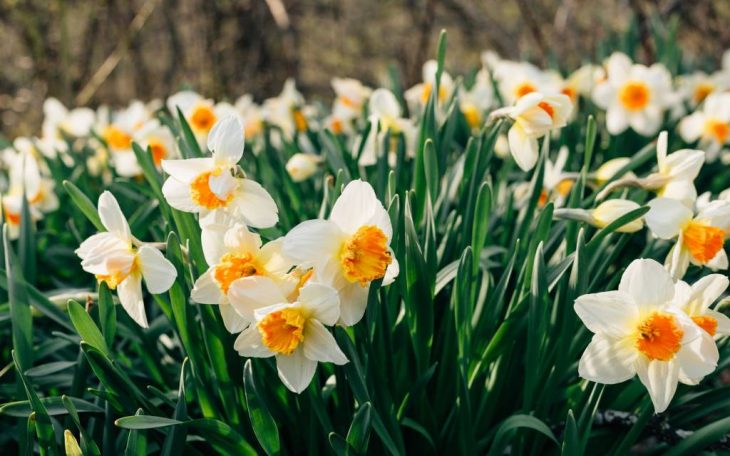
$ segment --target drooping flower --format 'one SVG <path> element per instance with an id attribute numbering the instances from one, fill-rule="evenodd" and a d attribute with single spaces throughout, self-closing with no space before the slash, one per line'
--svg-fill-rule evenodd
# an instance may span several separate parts
<path id="1" fill-rule="evenodd" d="M 673 103 L 671 76 L 667 69 L 661 64 L 655 64 L 650 67 L 634 63 L 623 53 L 614 53 L 609 58 L 607 64 L 607 80 L 597 85 L 593 91 L 593 100 L 600 107 L 606 110 L 606 122 L 608 132 L 614 135 L 620 134 L 629 127 L 646 137 L 655 134 L 660 128 L 665 110 Z"/>
<path id="2" fill-rule="evenodd" d="M 728 268 L 728 259 L 723 247 L 725 240 L 730 232 L 730 202 L 722 201 L 713 201 L 695 215 L 692 209 L 687 207 L 680 202 L 669 198 L 656 198 L 648 203 L 651 209 L 645 216 L 646 224 L 655 236 L 662 239 L 677 239 L 666 259 L 666 267 L 675 279 L 682 278 L 690 263 L 700 266 L 705 266 L 715 270 Z"/>
<path id="3" fill-rule="evenodd" d="M 169 204 L 176 209 L 187 212 L 200 213 L 201 219 L 212 213 L 223 211 L 249 226 L 257 228 L 265 228 L 273 226 L 278 220 L 278 211 L 275 203 L 267 191 L 257 182 L 239 176 L 237 163 L 241 159 L 244 148 L 243 128 L 237 117 L 229 116 L 217 123 L 208 136 L 208 148 L 213 151 L 212 157 L 172 160 L 162 160 L 161 164 L 164 171 L 170 175 L 163 185 L 162 191 Z"/>
<path id="4" fill-rule="evenodd" d="M 616 384 L 630 379 L 637 375 L 648 391 L 656 412 L 661 413 L 667 408 L 673 397 L 679 382 L 694 384 L 715 369 L 719 356 L 716 346 L 709 334 L 701 329 L 675 302 L 675 286 L 670 276 L 660 264 L 652 260 L 640 259 L 633 261 L 623 274 L 618 290 L 584 295 L 576 300 L 574 308 L 580 319 L 594 335 L 579 362 L 579 375 L 587 380 L 607 384 Z"/>
<path id="5" fill-rule="evenodd" d="M 177 276 L 176 268 L 154 247 L 144 244 L 139 247 L 136 246 L 126 219 L 113 195 L 106 190 L 99 198 L 98 211 L 102 223 L 107 231 L 96 234 L 85 240 L 75 252 L 82 259 L 81 266 L 85 271 L 95 275 L 98 281 L 106 283 L 111 290 L 116 290 L 120 302 L 125 310 L 136 323 L 146 328 L 148 324 L 145 311 L 141 284 L 143 279 L 149 292 L 153 294 L 163 293 L 171 287 Z"/>
<path id="6" fill-rule="evenodd" d="M 698 147 L 707 152 L 709 162 L 718 156 L 721 149 L 730 142 L 730 93 L 718 93 L 709 95 L 701 108 L 680 121 L 679 131 L 684 141 L 691 143 L 699 140 Z"/>
<path id="7" fill-rule="evenodd" d="M 644 178 L 637 178 L 632 175 L 625 176 L 621 179 L 611 182 L 596 196 L 600 200 L 613 190 L 629 185 L 638 186 L 656 192 L 658 196 L 677 200 L 691 208 L 697 196 L 694 180 L 697 176 L 705 160 L 705 153 L 700 150 L 682 149 L 667 155 L 668 143 L 667 134 L 664 130 L 659 136 L 657 142 L 657 171 Z"/>
<path id="8" fill-rule="evenodd" d="M 513 119 L 515 123 L 509 128 L 508 137 L 510 151 L 515 161 L 522 170 L 528 171 L 534 167 L 539 155 L 539 147 L 538 140 L 553 130 L 565 126 L 573 108 L 570 98 L 564 94 L 547 95 L 537 92 L 531 92 L 516 101 L 515 106 L 503 108 L 493 112 L 492 116 L 507 116 Z"/>
<path id="9" fill-rule="evenodd" d="M 279 377 L 288 389 L 296 393 L 300 393 L 305 390 L 313 378 L 318 362 L 330 362 L 340 365 L 348 362 L 331 333 L 325 328 L 336 323 L 339 317 L 339 301 L 337 292 L 331 287 L 315 283 L 309 283 L 302 287 L 296 299 L 291 302 L 270 278 L 262 277 L 250 277 L 235 281 L 230 294 L 231 304 L 242 313 L 253 313 L 254 320 L 237 338 L 234 347 L 241 356 L 265 358 L 275 356 Z"/>
<path id="10" fill-rule="evenodd" d="M 304 222 L 292 229 L 285 237 L 283 250 L 285 255 L 304 268 L 313 267 L 324 283 L 331 284 L 339 292 L 341 305 L 340 316 L 343 325 L 354 325 L 361 319 L 365 311 L 370 282 L 383 278 L 384 286 L 393 281 L 399 271 L 397 262 L 389 245 L 392 237 L 392 226 L 387 212 L 368 183 L 357 180 L 349 183 L 335 203 L 328 220 L 317 219 Z"/>
<path id="11" fill-rule="evenodd" d="M 408 119 L 402 117 L 401 107 L 393 93 L 386 89 L 378 89 L 373 92 L 369 102 L 369 115 L 370 129 L 366 138 L 360 138 L 356 144 L 354 150 L 363 149 L 358 163 L 363 166 L 375 165 L 381 155 L 386 155 L 391 165 L 395 165 L 397 138 L 401 133 L 405 142 L 406 156 L 411 157 L 415 156 L 415 146 L 417 130 L 414 124 Z M 386 150 L 382 150 L 385 136 L 389 132 L 392 140 L 385 146 Z M 360 145 L 359 140 L 365 140 L 364 144 Z"/>
<path id="12" fill-rule="evenodd" d="M 582 221 L 598 228 L 604 228 L 621 217 L 631 212 L 640 208 L 640 205 L 634 201 L 622 199 L 612 199 L 603 202 L 593 209 L 569 208 L 560 208 L 555 210 L 553 214 L 555 218 L 569 219 Z M 616 229 L 617 232 L 632 233 L 643 229 L 643 220 L 638 218 Z"/>
<path id="13" fill-rule="evenodd" d="M 240 315 L 229 305 L 228 294 L 232 283 L 240 278 L 253 276 L 270 278 L 279 284 L 283 290 L 294 287 L 297 280 L 286 276 L 293 264 L 281 254 L 282 238 L 263 245 L 259 235 L 251 232 L 244 226 L 239 224 L 229 225 L 230 221 L 226 220 L 219 224 L 206 226 L 202 232 L 202 242 L 203 250 L 209 269 L 197 279 L 191 292 L 191 298 L 197 302 L 207 304 L 218 304 L 226 328 L 232 333 L 239 333 L 252 321 Z"/>

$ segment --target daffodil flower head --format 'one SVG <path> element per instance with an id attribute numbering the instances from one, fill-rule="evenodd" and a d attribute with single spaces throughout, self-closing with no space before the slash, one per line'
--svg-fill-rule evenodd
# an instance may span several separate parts
<path id="1" fill-rule="evenodd" d="M 637 375 L 648 391 L 656 412 L 661 413 L 667 408 L 673 397 L 679 382 L 692 384 L 712 372 L 716 367 L 719 356 L 716 345 L 709 334 L 698 326 L 675 302 L 675 286 L 671 277 L 661 265 L 653 260 L 639 259 L 632 262 L 622 276 L 618 290 L 584 295 L 576 300 L 574 308 L 580 319 L 594 335 L 579 361 L 579 375 L 587 380 L 607 384 L 616 384 L 630 379 Z"/>
<path id="2" fill-rule="evenodd" d="M 646 223 L 653 234 L 660 239 L 677 239 L 667 257 L 666 265 L 673 277 L 677 279 L 682 278 L 690 263 L 695 265 L 708 267 L 713 270 L 728 268 L 728 258 L 723 246 L 730 229 L 730 202 L 724 201 L 713 201 L 695 215 L 693 210 L 687 207 L 680 202 L 669 198 L 656 198 L 648 203 L 651 209 L 645 216 Z"/>
<path id="3" fill-rule="evenodd" d="M 684 141 L 691 143 L 699 140 L 699 146 L 707 151 L 709 157 L 716 158 L 723 146 L 730 142 L 730 93 L 723 92 L 709 95 L 703 104 L 702 108 L 681 120 L 679 126 L 679 131 Z"/>
<path id="4" fill-rule="evenodd" d="M 539 155 L 538 139 L 544 136 L 553 130 L 565 126 L 573 108 L 573 104 L 568 96 L 561 94 L 547 95 L 537 92 L 531 92 L 517 100 L 514 106 L 503 108 L 492 113 L 492 116 L 507 116 L 513 119 L 515 123 L 509 128 L 508 137 L 510 151 L 515 161 L 522 170 L 529 171 L 534 167 Z"/>
<path id="5" fill-rule="evenodd" d="M 153 294 L 163 293 L 171 287 L 177 276 L 176 268 L 157 249 L 145 244 L 136 248 L 126 219 L 113 195 L 106 190 L 99 198 L 98 211 L 102 224 L 108 231 L 96 234 L 85 240 L 75 252 L 81 259 L 81 266 L 87 272 L 95 275 L 100 282 L 105 282 L 111 290 L 116 290 L 120 302 L 125 310 L 136 323 L 143 327 L 148 326 L 144 305 L 141 283 L 143 279 L 149 292 Z"/>
<path id="6" fill-rule="evenodd" d="M 231 303 L 237 307 L 255 308 L 254 315 L 254 322 L 241 333 L 236 340 L 234 347 L 241 356 L 265 358 L 275 356 L 280 380 L 293 392 L 300 393 L 306 389 L 315 373 L 318 362 L 330 362 L 340 365 L 347 363 L 347 358 L 338 346 L 333 336 L 325 327 L 334 325 L 339 317 L 339 299 L 336 290 L 328 286 L 316 283 L 308 283 L 302 288 L 295 302 L 290 302 L 282 291 L 271 279 L 263 277 L 250 277 L 238 280 L 234 285 L 235 292 L 231 297 Z"/>
<path id="7" fill-rule="evenodd" d="M 660 64 L 655 64 L 650 67 L 632 63 L 629 57 L 624 54 L 618 52 L 611 55 L 607 62 L 607 80 L 597 85 L 593 91 L 593 100 L 600 107 L 606 110 L 607 131 L 615 136 L 630 127 L 636 132 L 645 136 L 653 135 L 659 130 L 665 110 L 670 104 L 672 91 L 671 76 L 666 68 Z"/>
<path id="8" fill-rule="evenodd" d="M 287 274 L 294 266 L 281 252 L 283 239 L 274 240 L 263 245 L 259 235 L 248 230 L 246 226 L 227 220 L 231 224 L 208 224 L 203 228 L 201 238 L 204 255 L 210 268 L 197 279 L 191 292 L 192 300 L 205 304 L 219 304 L 224 324 L 231 333 L 239 333 L 252 321 L 253 313 L 240 314 L 229 303 L 228 294 L 234 282 L 242 278 L 256 276 L 272 278 L 285 293 L 293 289 L 298 281 Z"/>
<path id="9" fill-rule="evenodd" d="M 700 279 L 691 286 L 682 280 L 676 282 L 675 289 L 675 304 L 679 307 L 701 328 L 710 336 L 716 339 L 730 335 L 730 318 L 710 307 L 727 289 L 729 283 L 728 278 L 720 274 L 710 274 Z"/>
<path id="10" fill-rule="evenodd" d="M 286 235 L 283 248 L 284 254 L 302 267 L 313 267 L 324 283 L 331 284 L 341 295 L 341 322 L 346 325 L 353 325 L 361 319 L 365 311 L 369 286 L 372 281 L 383 279 L 384 286 L 391 283 L 398 274 L 398 263 L 390 247 L 392 228 L 388 214 L 369 184 L 360 180 L 349 182 L 335 203 L 328 220 L 311 220 L 299 224 Z"/>
<path id="11" fill-rule="evenodd" d="M 278 210 L 275 203 L 267 191 L 255 181 L 238 176 L 238 162 L 243 155 L 244 145 L 243 127 L 238 117 L 232 115 L 223 119 L 213 127 L 208 138 L 208 148 L 213 152 L 212 157 L 172 160 L 162 160 L 161 164 L 164 171 L 170 176 L 163 185 L 162 192 L 169 204 L 176 209 L 187 212 L 199 213 L 202 219 L 213 212 L 224 211 L 249 226 L 257 228 L 265 228 L 273 226 L 278 220 Z"/>

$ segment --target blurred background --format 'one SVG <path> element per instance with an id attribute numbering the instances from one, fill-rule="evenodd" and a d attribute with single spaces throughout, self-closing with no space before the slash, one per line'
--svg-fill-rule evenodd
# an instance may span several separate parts
<path id="1" fill-rule="evenodd" d="M 527 58 L 538 64 L 572 70 L 584 61 L 603 57 L 610 49 L 619 48 L 629 34 L 638 45 L 634 58 L 651 62 L 657 44 L 650 37 L 657 29 L 675 26 L 684 60 L 715 68 L 723 51 L 730 46 L 730 0 L 213 0 L 0 0 L 0 130 L 8 137 L 38 133 L 42 116 L 41 107 L 44 99 L 52 95 L 68 105 L 124 105 L 134 98 L 164 97 L 186 86 L 209 97 L 234 100 L 243 93 L 252 93 L 258 101 L 278 93 L 286 77 L 296 77 L 300 90 L 308 97 L 329 99 L 331 76 L 353 76 L 373 85 L 386 83 L 390 68 L 396 68 L 405 87 L 420 80 L 422 62 L 434 56 L 439 29 L 448 30 L 447 70 L 457 73 L 478 67 L 480 52 L 490 49 L 507 58 Z"/>

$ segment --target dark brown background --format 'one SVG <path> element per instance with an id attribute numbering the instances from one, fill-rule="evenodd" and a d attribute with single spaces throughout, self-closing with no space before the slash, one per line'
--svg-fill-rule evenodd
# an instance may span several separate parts
<path id="1" fill-rule="evenodd" d="M 42 100 L 54 95 L 67 104 L 124 104 L 133 98 L 162 97 L 187 85 L 208 96 L 233 98 L 250 91 L 259 99 L 277 94 L 285 77 L 295 76 L 303 93 L 312 96 L 329 96 L 329 79 L 334 75 L 358 77 L 373 85 L 385 80 L 389 64 L 397 64 L 407 85 L 419 79 L 421 62 L 433 56 L 439 29 L 446 28 L 449 34 L 448 68 L 459 72 L 478 65 L 480 51 L 490 48 L 509 58 L 528 57 L 543 65 L 551 58 L 572 69 L 583 60 L 593 58 L 598 43 L 625 30 L 635 17 L 645 42 L 638 57 L 646 60 L 655 51 L 648 38 L 652 20 L 667 25 L 672 17 L 681 18 L 679 38 L 685 57 L 708 56 L 716 60 L 730 43 L 730 0 L 484 0 L 128 0 L 0 0 L 0 130 L 9 136 L 38 133 Z"/>

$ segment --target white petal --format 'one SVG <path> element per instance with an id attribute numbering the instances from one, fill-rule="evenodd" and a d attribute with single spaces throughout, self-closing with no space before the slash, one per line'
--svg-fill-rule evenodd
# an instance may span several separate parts
<path id="1" fill-rule="evenodd" d="M 228 292 L 228 299 L 230 303 L 237 311 L 241 315 L 253 321 L 253 312 L 257 309 L 269 306 L 288 302 L 286 298 L 273 280 L 267 277 L 259 276 L 252 276 L 235 280 L 231 285 Z"/>
<path id="2" fill-rule="evenodd" d="M 606 113 L 607 128 L 608 132 L 613 135 L 617 135 L 621 133 L 627 129 L 628 125 L 628 117 L 626 112 L 616 106 L 610 106 Z"/>
<path id="3" fill-rule="evenodd" d="M 660 172 L 670 176 L 675 179 L 682 180 L 692 180 L 696 178 L 705 160 L 705 152 L 698 150 L 693 150 L 685 149 L 674 152 L 666 157 L 664 164 L 663 169 L 660 168 Z"/>
<path id="4" fill-rule="evenodd" d="M 730 282 L 726 276 L 719 274 L 711 274 L 700 279 L 691 286 L 691 301 L 696 305 L 695 309 L 698 311 L 703 311 L 709 308 L 713 302 L 717 300 L 727 288 Z"/>
<path id="5" fill-rule="evenodd" d="M 118 285 L 116 289 L 120 303 L 131 318 L 139 325 L 144 328 L 148 327 L 143 298 L 141 282 L 142 278 L 140 274 L 135 273 L 130 275 Z"/>
<path id="6" fill-rule="evenodd" d="M 105 191 L 100 195 L 98 203 L 98 212 L 102 223 L 108 231 L 116 235 L 121 239 L 127 241 L 131 241 L 131 234 L 129 226 L 125 217 L 121 210 L 117 201 L 113 195 L 109 191 Z"/>
<path id="7" fill-rule="evenodd" d="M 311 360 L 304 356 L 302 349 L 297 349 L 290 355 L 284 355 L 280 354 L 276 355 L 278 375 L 287 388 L 296 393 L 300 393 L 306 389 L 310 383 L 316 371 L 317 362 Z"/>
<path id="8" fill-rule="evenodd" d="M 234 349 L 238 352 L 240 356 L 250 357 L 265 358 L 275 355 L 262 342 L 260 333 L 256 325 L 250 325 L 239 334 L 234 343 Z"/>
<path id="9" fill-rule="evenodd" d="M 226 249 L 235 251 L 256 253 L 261 248 L 262 242 L 259 234 L 249 231 L 246 225 L 236 224 L 224 233 L 224 242 Z"/>
<path id="10" fill-rule="evenodd" d="M 399 263 L 395 257 L 394 252 L 391 251 L 391 255 L 392 261 L 388 266 L 384 277 L 382 282 L 382 286 L 387 286 L 391 284 L 396 279 L 399 274 L 400 269 L 399 268 Z"/>
<path id="11" fill-rule="evenodd" d="M 160 294 L 170 289 L 177 276 L 177 271 L 173 264 L 157 249 L 145 245 L 139 248 L 137 255 L 146 286 L 150 293 L 155 294 Z"/>
<path id="12" fill-rule="evenodd" d="M 662 197 L 679 201 L 687 207 L 692 207 L 697 196 L 697 192 L 693 183 L 691 180 L 672 180 L 663 187 L 660 192 Z"/>
<path id="13" fill-rule="evenodd" d="M 214 125 L 209 134 L 207 140 L 207 145 L 209 150 L 213 151 L 214 159 L 228 164 L 235 164 L 241 159 L 244 149 L 244 128 L 237 116 L 232 115 L 222 119 Z"/>
<path id="14" fill-rule="evenodd" d="M 508 133 L 508 140 L 512 157 L 520 168 L 524 171 L 530 171 L 535 165 L 539 155 L 539 147 L 536 139 L 528 136 L 519 124 L 514 124 L 510 129 Z"/>
<path id="15" fill-rule="evenodd" d="M 714 318 L 717 322 L 716 337 L 721 337 L 725 336 L 730 335 L 730 318 L 724 314 L 714 310 L 709 309 L 705 311 L 705 315 Z"/>
<path id="16" fill-rule="evenodd" d="M 243 179 L 239 181 L 239 192 L 235 199 L 235 209 L 238 216 L 248 225 L 255 228 L 266 228 L 274 226 L 278 221 L 278 209 L 272 197 L 261 185 L 254 181 L 247 179 Z"/>
<path id="17" fill-rule="evenodd" d="M 293 228 L 284 238 L 283 249 L 284 254 L 303 267 L 324 265 L 337 255 L 342 239 L 341 231 L 338 226 L 327 220 L 316 219 L 303 222 Z"/>
<path id="18" fill-rule="evenodd" d="M 609 291 L 580 296 L 575 302 L 574 308 L 578 316 L 589 330 L 596 334 L 602 334 L 617 338 L 621 338 L 631 332 L 630 323 L 638 317 L 638 309 L 630 295 L 620 291 Z"/>
<path id="19" fill-rule="evenodd" d="M 624 343 L 596 334 L 593 338 L 581 357 L 578 369 L 580 377 L 595 382 L 605 384 L 615 384 L 628 380 L 636 374 L 633 366 L 636 353 L 631 347 Z"/>
<path id="20" fill-rule="evenodd" d="M 369 286 L 364 287 L 357 283 L 349 283 L 340 289 L 340 322 L 346 326 L 352 326 L 359 322 L 362 318 L 366 310 L 369 290 Z"/>
<path id="21" fill-rule="evenodd" d="M 721 249 L 711 260 L 706 263 L 707 267 L 714 271 L 717 270 L 724 270 L 728 269 L 728 259 L 727 254 L 724 249 Z"/>
<path id="22" fill-rule="evenodd" d="M 321 322 L 315 319 L 307 320 L 304 332 L 303 351 L 304 355 L 310 360 L 324 362 L 331 362 L 340 365 L 347 363 L 348 359 L 341 350 L 332 334 L 329 332 Z"/>
<path id="23" fill-rule="evenodd" d="M 685 274 L 691 261 L 691 255 L 688 250 L 683 247 L 683 237 L 681 233 L 676 243 L 670 250 L 665 261 L 665 267 L 671 276 L 676 280 L 681 279 Z"/>
<path id="24" fill-rule="evenodd" d="M 703 331 L 701 335 L 690 343 L 682 347 L 676 356 L 680 367 L 680 376 L 685 380 L 691 380 L 687 383 L 695 384 L 704 377 L 715 370 L 719 357 L 719 353 L 716 344 L 710 335 Z"/>
<path id="25" fill-rule="evenodd" d="M 190 159 L 166 160 L 161 160 L 161 167 L 170 176 L 186 184 L 190 184 L 197 177 L 204 173 L 212 170 L 215 166 L 213 158 L 192 158 Z"/>
<path id="26" fill-rule="evenodd" d="M 365 225 L 374 225 L 381 229 L 390 241 L 392 234 L 392 227 L 387 212 L 377 197 L 372 186 L 368 183 L 358 179 L 347 184 L 333 206 L 329 219 L 336 224 L 345 234 L 353 234 L 361 227 Z"/>
<path id="27" fill-rule="evenodd" d="M 638 259 L 631 262 L 623 274 L 619 286 L 619 291 L 630 295 L 633 299 L 636 305 L 640 308 L 648 309 L 658 307 L 660 308 L 672 301 L 674 292 L 674 284 L 672 279 L 668 272 L 656 261 L 649 259 Z"/>
<path id="28" fill-rule="evenodd" d="M 237 179 L 232 176 L 229 170 L 224 170 L 218 175 L 209 175 L 208 184 L 210 191 L 220 199 L 225 201 L 230 195 L 232 191 L 234 191 L 238 184 Z"/>
<path id="29" fill-rule="evenodd" d="M 221 257 L 226 253 L 226 247 L 224 243 L 224 237 L 228 227 L 215 225 L 208 225 L 201 228 L 201 242 L 206 263 L 210 266 L 212 266 L 220 262 Z M 206 218 L 214 215 L 215 214 L 224 214 L 224 211 L 213 211 L 206 216 Z"/>
<path id="30" fill-rule="evenodd" d="M 226 297 L 224 296 L 220 287 L 214 278 L 215 268 L 210 268 L 197 279 L 191 292 L 191 299 L 196 302 L 204 304 L 221 304 L 225 301 Z"/>
<path id="31" fill-rule="evenodd" d="M 221 304 L 219 308 L 225 327 L 232 334 L 237 334 L 244 330 L 251 322 L 239 314 L 237 312 L 233 306 L 229 304 Z"/>
<path id="32" fill-rule="evenodd" d="M 190 185 L 171 177 L 166 180 L 161 189 L 166 201 L 174 208 L 186 212 L 199 212 L 201 208 L 192 199 L 190 189 Z"/>
<path id="33" fill-rule="evenodd" d="M 679 363 L 675 360 L 666 362 L 657 360 L 647 361 L 646 359 L 642 359 L 636 363 L 636 369 L 641 381 L 647 389 L 655 409 L 655 413 L 661 413 L 666 410 L 673 397 L 677 387 L 679 371 Z"/>
<path id="34" fill-rule="evenodd" d="M 297 300 L 312 313 L 312 317 L 327 325 L 334 325 L 340 317 L 340 301 L 339 296 L 336 290 L 329 286 L 315 283 L 307 283 L 300 291 L 299 296 Z"/>
<path id="35" fill-rule="evenodd" d="M 650 210 L 646 213 L 645 218 L 647 225 L 654 235 L 663 239 L 670 239 L 676 237 L 687 222 L 692 219 L 693 214 L 692 210 L 683 205 L 682 203 L 676 200 L 667 198 L 656 198 L 648 203 Z"/>

